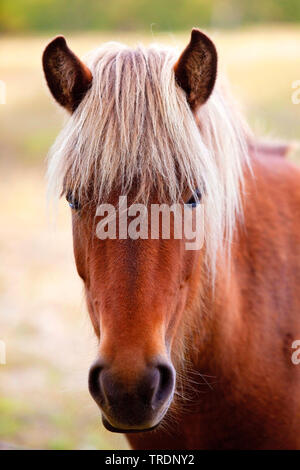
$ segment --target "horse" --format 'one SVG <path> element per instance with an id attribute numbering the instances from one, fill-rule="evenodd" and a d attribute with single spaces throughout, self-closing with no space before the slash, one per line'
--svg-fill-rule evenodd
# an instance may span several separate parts
<path id="1" fill-rule="evenodd" d="M 213 41 L 198 29 L 192 29 L 189 43 L 180 55 L 172 48 L 157 45 L 130 47 L 117 43 L 104 44 L 81 60 L 69 48 L 63 36 L 56 37 L 46 48 L 43 55 L 43 69 L 49 89 L 56 101 L 68 111 L 69 119 L 51 149 L 48 168 L 49 192 L 56 197 L 65 195 L 72 213 L 74 255 L 78 273 L 84 284 L 88 311 L 98 342 L 96 359 L 89 372 L 89 391 L 101 411 L 103 424 L 110 431 L 125 434 L 132 449 L 300 449 L 300 368 L 291 359 L 294 341 L 300 338 L 300 172 L 297 166 L 284 157 L 289 146 L 258 142 L 217 74 L 217 52 Z M 200 206 L 203 210 L 204 238 L 202 249 L 186 250 L 186 238 L 145 237 L 118 236 L 100 240 L 96 233 L 97 220 L 103 221 L 96 209 L 104 202 L 117 209 L 120 195 L 127 197 L 129 204 L 139 203 L 145 206 L 176 203 L 193 214 Z M 127 211 L 124 219 L 133 220 Z"/>

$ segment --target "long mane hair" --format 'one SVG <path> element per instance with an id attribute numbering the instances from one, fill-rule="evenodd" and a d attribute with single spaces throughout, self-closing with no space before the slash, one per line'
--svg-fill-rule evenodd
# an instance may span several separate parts
<path id="1" fill-rule="evenodd" d="M 189 106 L 184 92 L 176 82 L 173 67 L 178 56 L 175 50 L 158 46 L 129 48 L 117 43 L 109 43 L 87 55 L 85 61 L 93 75 L 92 86 L 57 138 L 51 150 L 48 169 L 49 189 L 52 194 L 58 195 L 67 190 L 73 191 L 78 199 L 92 198 L 96 204 L 105 201 L 112 189 L 118 187 L 122 195 L 128 194 L 134 186 L 137 190 L 137 199 L 146 205 L 153 190 L 161 201 L 178 202 L 182 200 L 182 193 L 188 189 L 193 192 L 196 188 L 202 193 L 205 212 L 205 249 L 207 264 L 213 276 L 217 254 L 230 247 L 237 217 L 241 215 L 241 192 L 243 185 L 243 166 L 248 163 L 247 127 L 237 112 L 231 99 L 217 81 L 215 88 L 207 102 L 194 115 Z"/>

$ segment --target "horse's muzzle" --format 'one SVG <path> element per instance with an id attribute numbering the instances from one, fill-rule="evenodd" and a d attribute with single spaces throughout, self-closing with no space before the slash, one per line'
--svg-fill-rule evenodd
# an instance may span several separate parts
<path id="1" fill-rule="evenodd" d="M 90 369 L 89 378 L 89 389 L 92 396 L 100 408 L 103 414 L 103 423 L 106 428 L 113 432 L 140 432 L 154 429 L 160 422 L 165 414 L 172 400 L 174 391 L 175 381 L 175 371 L 171 364 L 164 362 L 160 362 L 152 366 L 148 366 L 133 384 L 132 381 L 128 384 L 120 380 L 116 374 L 111 371 L 109 367 L 103 365 L 101 361 L 97 361 Z"/>

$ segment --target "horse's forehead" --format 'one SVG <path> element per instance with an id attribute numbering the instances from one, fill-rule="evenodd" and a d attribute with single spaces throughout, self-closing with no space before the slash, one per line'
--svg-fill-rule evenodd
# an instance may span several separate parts
<path id="1" fill-rule="evenodd" d="M 147 195 L 147 198 L 145 198 L 145 194 L 139 186 L 137 183 L 132 186 L 128 192 L 117 185 L 113 190 L 103 197 L 99 204 L 106 203 L 114 205 L 116 208 L 120 203 L 124 205 L 124 201 L 129 206 L 133 204 L 143 204 L 149 207 L 153 204 L 169 204 L 172 202 L 165 199 L 166 200 L 161 200 L 154 184 Z"/>

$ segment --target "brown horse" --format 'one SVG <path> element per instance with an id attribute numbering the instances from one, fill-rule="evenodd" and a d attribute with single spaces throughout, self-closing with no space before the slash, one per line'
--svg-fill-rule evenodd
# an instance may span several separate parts
<path id="1" fill-rule="evenodd" d="M 173 50 L 155 46 L 132 49 L 113 42 L 99 48 L 83 62 L 69 50 L 64 37 L 57 37 L 45 48 L 43 66 L 48 85 L 55 99 L 71 113 L 70 118 L 53 147 L 49 165 L 50 188 L 60 195 L 64 192 L 72 209 L 74 251 L 78 273 L 84 282 L 89 313 L 99 344 L 97 358 L 89 373 L 89 389 L 101 410 L 105 427 L 112 431 L 126 433 L 133 449 L 277 449 L 300 448 L 300 367 L 292 362 L 292 343 L 300 337 L 300 170 L 280 156 L 286 152 L 282 146 L 256 144 L 229 96 L 216 80 L 217 56 L 215 46 L 207 36 L 194 28 L 189 44 L 179 58 Z M 192 211 L 201 203 L 204 209 L 205 246 L 199 250 L 186 250 L 185 237 L 153 238 L 120 236 L 120 222 L 117 236 L 103 240 L 96 236 L 96 226 L 101 218 L 96 208 L 103 202 L 117 209 L 120 195 L 127 195 L 129 204 L 139 202 L 145 205 L 178 203 Z M 127 212 L 126 222 L 133 220 Z"/>

